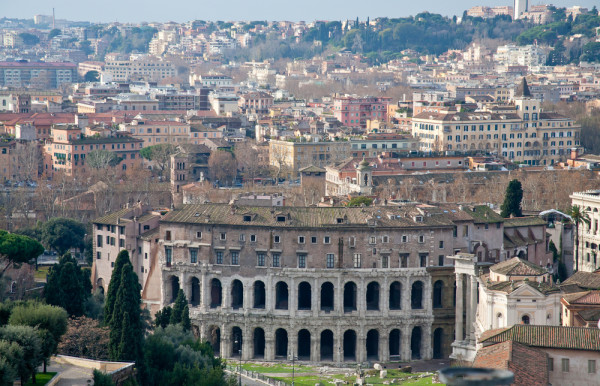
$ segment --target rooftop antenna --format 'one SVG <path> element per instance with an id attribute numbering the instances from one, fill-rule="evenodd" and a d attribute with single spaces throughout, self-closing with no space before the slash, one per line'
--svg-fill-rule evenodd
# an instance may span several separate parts
<path id="1" fill-rule="evenodd" d="M 52 29 L 55 29 L 55 10 L 53 7 L 52 23 Z"/>

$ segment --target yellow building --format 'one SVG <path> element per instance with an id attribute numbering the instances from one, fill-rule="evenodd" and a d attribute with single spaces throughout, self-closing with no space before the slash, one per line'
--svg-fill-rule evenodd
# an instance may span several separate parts
<path id="1" fill-rule="evenodd" d="M 279 177 L 297 177 L 299 169 L 312 165 L 322 167 L 331 163 L 339 161 L 349 156 L 350 150 L 350 142 L 345 141 L 327 142 L 298 142 L 275 140 L 269 141 L 269 165 L 278 170 Z"/>

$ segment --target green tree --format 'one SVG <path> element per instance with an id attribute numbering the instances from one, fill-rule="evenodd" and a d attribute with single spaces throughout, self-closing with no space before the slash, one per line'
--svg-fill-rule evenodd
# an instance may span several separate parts
<path id="1" fill-rule="evenodd" d="M 68 253 L 60 258 L 59 263 L 50 268 L 48 275 L 47 283 L 44 290 L 44 295 L 47 303 L 64 308 L 70 316 L 80 316 L 84 313 L 86 301 L 91 294 L 90 270 L 80 268 L 74 258 Z"/>
<path id="2" fill-rule="evenodd" d="M 579 267 L 579 229 L 581 224 L 590 224 L 590 218 L 588 213 L 581 207 L 577 205 L 573 205 L 570 209 L 568 213 L 572 220 L 575 227 L 575 235 L 574 239 L 575 249 L 575 271 L 578 271 Z"/>
<path id="3" fill-rule="evenodd" d="M 98 149 L 90 152 L 86 157 L 86 162 L 88 166 L 94 169 L 106 169 L 117 166 L 123 159 L 114 152 L 106 150 Z"/>
<path id="4" fill-rule="evenodd" d="M 65 254 L 69 249 L 74 248 L 82 249 L 84 246 L 84 239 L 86 232 L 85 226 L 81 223 L 75 220 L 66 218 L 53 218 L 42 225 L 42 238 L 44 243 L 51 249 L 55 250 L 61 255 Z"/>
<path id="5" fill-rule="evenodd" d="M 131 263 L 123 265 L 119 288 L 115 300 L 114 307 L 110 323 L 110 337 L 109 348 L 111 359 L 121 361 L 129 361 L 133 360 L 139 362 L 141 358 L 143 337 L 143 329 L 141 317 L 141 303 L 140 286 L 137 275 L 133 270 Z"/>
<path id="6" fill-rule="evenodd" d="M 191 327 L 191 322 L 189 314 L 189 306 L 186 304 L 182 312 L 181 322 L 182 328 L 183 326 L 184 331 L 190 331 Z"/>
<path id="7" fill-rule="evenodd" d="M 504 202 L 501 206 L 501 217 L 507 218 L 511 216 L 517 217 L 521 217 L 522 213 L 521 204 L 523 196 L 523 191 L 522 186 L 520 180 L 515 179 L 510 181 L 506 191 Z"/>
<path id="8" fill-rule="evenodd" d="M 56 29 L 53 29 L 49 32 L 48 37 L 49 40 L 61 34 L 61 31 L 62 30 L 54 28 Z"/>
<path id="9" fill-rule="evenodd" d="M 57 348 L 61 338 L 67 332 L 67 312 L 62 308 L 36 302 L 18 306 L 13 309 L 9 320 L 9 324 L 14 325 L 23 325 L 38 328 L 42 342 L 42 350 L 44 361 L 44 374 L 46 371 L 46 367 L 51 356 L 57 352 Z"/>
<path id="10" fill-rule="evenodd" d="M 43 253 L 44 249 L 42 245 L 37 241 L 26 236 L 9 233 L 3 230 L 0 230 L 0 260 L 2 264 L 0 267 L 0 278 L 2 278 L 3 274 L 11 267 L 19 266 L 24 263 L 30 263 Z"/>
<path id="11" fill-rule="evenodd" d="M 364 196 L 360 196 L 358 197 L 354 197 L 348 202 L 346 206 L 351 207 L 355 207 L 362 206 L 364 203 L 364 206 L 370 206 L 373 202 L 373 198 L 368 197 Z"/>
<path id="12" fill-rule="evenodd" d="M 123 267 L 128 264 L 131 264 L 127 250 L 121 250 L 119 253 L 115 262 L 105 299 L 104 312 L 103 316 L 105 325 L 110 325 L 115 305 L 117 294 L 121 284 L 121 279 Z"/>
<path id="13" fill-rule="evenodd" d="M 94 368 L 93 373 L 93 382 L 94 386 L 114 386 L 115 384 L 110 376 Z"/>
<path id="14" fill-rule="evenodd" d="M 164 328 L 168 325 L 170 324 L 172 309 L 169 305 L 163 308 L 163 309 L 158 311 L 155 315 L 155 326 Z"/>
<path id="15" fill-rule="evenodd" d="M 35 383 L 35 375 L 37 368 L 43 363 L 42 344 L 38 330 L 29 326 L 20 326 L 8 325 L 0 328 L 0 340 L 17 343 L 23 349 L 23 361 L 19 363 L 17 371 L 23 385 L 32 377 L 33 383 Z"/>
<path id="16" fill-rule="evenodd" d="M 30 33 L 23 32 L 25 33 L 19 33 L 18 37 L 22 39 L 23 43 L 26 45 L 32 46 L 37 44 L 41 41 L 40 40 L 37 36 Z"/>
<path id="17" fill-rule="evenodd" d="M 145 147 L 140 150 L 140 155 L 144 158 L 152 162 L 157 165 L 160 171 L 160 175 L 162 176 L 165 170 L 169 167 L 171 156 L 176 153 L 176 147 L 171 144 L 160 144 L 156 145 Z"/>
<path id="18" fill-rule="evenodd" d="M 0 385 L 12 385 L 19 374 L 19 369 L 24 366 L 24 353 L 22 347 L 16 343 L 5 340 L 0 340 Z"/>
<path id="19" fill-rule="evenodd" d="M 179 289 L 178 294 L 176 298 L 170 318 L 170 324 L 175 325 L 181 323 L 184 309 L 187 304 L 187 300 L 184 293 L 182 289 Z"/>

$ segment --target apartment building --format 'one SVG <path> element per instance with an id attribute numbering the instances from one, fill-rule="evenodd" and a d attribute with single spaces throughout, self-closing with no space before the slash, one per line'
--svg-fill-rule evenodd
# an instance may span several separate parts
<path id="1" fill-rule="evenodd" d="M 370 134 L 361 139 L 350 139 L 350 144 L 351 148 L 350 155 L 353 157 L 375 157 L 382 153 L 389 153 L 404 154 L 418 151 L 419 147 L 419 139 L 410 135 L 392 134 L 382 133 L 380 134 Z"/>
<path id="2" fill-rule="evenodd" d="M 368 120 L 388 121 L 388 107 L 391 101 L 390 97 L 367 97 L 363 98 L 347 97 L 336 97 L 334 100 L 333 110 L 335 118 L 339 120 L 344 126 L 362 128 L 366 128 Z"/>
<path id="3" fill-rule="evenodd" d="M 275 140 L 269 141 L 269 165 L 280 170 L 280 176 L 294 177 L 298 176 L 298 170 L 304 167 L 312 165 L 322 167 L 331 163 L 339 161 L 349 156 L 350 150 L 350 142 L 346 141 L 326 142 L 302 142 Z"/>
<path id="4" fill-rule="evenodd" d="M 130 124 L 121 124 L 120 130 L 127 132 L 133 137 L 142 140 L 146 146 L 150 146 L 160 144 L 174 144 L 185 143 L 189 141 L 191 133 L 190 126 L 187 122 L 171 121 L 150 120 L 134 119 Z"/>
<path id="5" fill-rule="evenodd" d="M 273 105 L 273 96 L 265 92 L 251 92 L 242 95 L 239 100 L 239 105 L 243 113 L 250 112 L 266 114 Z"/>
<path id="6" fill-rule="evenodd" d="M 575 262 L 574 269 L 580 271 L 593 272 L 600 268 L 600 262 L 598 256 L 600 253 L 600 233 L 599 231 L 600 217 L 599 213 L 600 209 L 600 190 L 592 190 L 583 192 L 575 192 L 570 196 L 572 205 L 577 205 L 585 214 L 589 219 L 589 223 L 583 222 L 579 224 L 576 238 L 578 244 L 574 246 L 575 252 Z"/>
<path id="7" fill-rule="evenodd" d="M 82 129 L 70 124 L 52 125 L 50 140 L 46 140 L 44 147 L 44 172 L 51 176 L 54 172 L 61 172 L 71 176 L 85 173 L 90 171 L 90 167 L 86 161 L 86 157 L 95 150 L 105 150 L 115 153 L 121 160 L 112 168 L 117 172 L 122 173 L 129 169 L 134 169 L 142 166 L 142 159 L 139 152 L 143 145 L 143 140 L 135 138 L 108 130 L 109 134 L 97 136 L 87 136 L 82 133 Z"/>
<path id="8" fill-rule="evenodd" d="M 570 154 L 571 148 L 580 146 L 580 135 L 581 127 L 571 119 L 556 113 L 542 111 L 540 101 L 531 98 L 526 82 L 524 81 L 514 99 L 514 106 L 493 108 L 472 112 L 459 112 L 448 110 L 437 113 L 422 112 L 413 118 L 413 135 L 421 140 L 420 151 L 470 151 L 494 152 L 511 161 L 534 165 L 552 165 L 565 160 Z"/>
<path id="9" fill-rule="evenodd" d="M 76 82 L 78 78 L 77 71 L 77 65 L 73 63 L 43 62 L 28 62 L 19 61 L 15 62 L 0 62 L 0 86 L 21 88 L 22 87 L 30 87 L 48 89 L 57 89 L 63 84 Z"/>
<path id="10" fill-rule="evenodd" d="M 135 59 L 126 58 L 115 55 L 107 55 L 103 72 L 102 73 L 105 77 L 107 81 L 125 81 L 142 79 L 150 81 L 159 81 L 166 78 L 174 77 L 178 74 L 176 68 L 169 62 L 154 58 L 147 57 Z"/>

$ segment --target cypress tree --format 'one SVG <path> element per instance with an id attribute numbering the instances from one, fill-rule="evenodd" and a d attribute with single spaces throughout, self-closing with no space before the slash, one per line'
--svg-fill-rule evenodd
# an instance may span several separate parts
<path id="1" fill-rule="evenodd" d="M 516 217 L 521 217 L 522 215 L 521 204 L 523 196 L 523 191 L 522 186 L 520 180 L 515 179 L 510 181 L 508 187 L 507 187 L 504 201 L 501 207 L 501 217 L 507 218 L 512 215 Z"/>
<path id="2" fill-rule="evenodd" d="M 120 283 L 115 300 L 113 312 L 110 323 L 110 334 L 109 351 L 112 360 L 133 360 L 138 361 L 141 357 L 141 352 L 143 336 L 143 327 L 141 319 L 141 302 L 140 287 L 137 276 L 133 271 L 133 266 L 129 263 L 122 266 L 122 271 Z"/>
<path id="3" fill-rule="evenodd" d="M 191 328 L 191 322 L 189 314 L 189 306 L 186 304 L 183 310 L 181 320 L 182 318 L 181 323 L 184 330 L 185 331 L 189 331 Z"/>
<path id="4" fill-rule="evenodd" d="M 187 304 L 187 300 L 184 293 L 182 289 L 179 289 L 179 291 L 173 307 L 173 309 L 170 318 L 170 324 L 175 325 L 181 323 L 182 319 L 182 315 L 184 308 Z"/>
<path id="5" fill-rule="evenodd" d="M 118 255 L 114 265 L 112 274 L 108 289 L 106 295 L 105 299 L 104 316 L 104 323 L 109 326 L 111 321 L 114 309 L 117 293 L 120 286 L 121 279 L 123 266 L 126 264 L 131 264 L 127 250 L 122 250 Z"/>
<path id="6" fill-rule="evenodd" d="M 67 262 L 62 268 L 60 272 L 60 277 L 59 281 L 60 285 L 60 292 L 61 304 L 71 316 L 79 316 L 83 315 L 85 302 L 86 298 L 83 293 L 84 289 L 82 284 L 79 279 L 81 275 L 73 262 Z"/>

